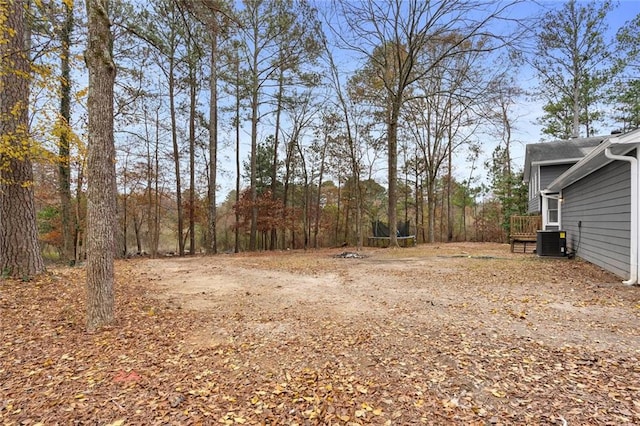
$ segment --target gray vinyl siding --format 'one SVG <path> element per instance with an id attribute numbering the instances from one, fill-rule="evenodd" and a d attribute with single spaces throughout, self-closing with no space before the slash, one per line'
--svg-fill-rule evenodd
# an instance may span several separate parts
<path id="1" fill-rule="evenodd" d="M 558 177 L 574 165 L 576 163 L 572 163 L 568 164 L 561 164 L 545 166 L 540 166 L 540 189 L 544 189 L 550 184 Z"/>
<path id="2" fill-rule="evenodd" d="M 567 246 L 569 251 L 577 251 L 576 255 L 624 278 L 629 276 L 630 232 L 630 167 L 628 162 L 615 161 L 564 189 L 562 194 L 561 221 L 563 230 L 567 231 Z M 578 227 L 578 221 L 582 221 L 582 228 Z"/>
<path id="3" fill-rule="evenodd" d="M 539 168 L 539 187 L 536 189 L 534 197 L 530 192 L 530 197 L 528 201 L 528 213 L 540 213 L 541 207 L 540 190 L 544 189 L 559 176 L 571 167 L 574 163 L 569 164 L 541 165 Z M 530 180 L 530 184 L 534 181 L 535 177 L 538 173 L 538 167 L 534 166 L 531 173 L 532 179 Z"/>
<path id="4" fill-rule="evenodd" d="M 541 197 L 537 196 L 529 200 L 528 205 L 528 213 L 532 214 L 539 213 L 540 211 L 540 198 Z"/>
<path id="5" fill-rule="evenodd" d="M 539 188 L 535 188 L 531 187 L 536 184 L 538 176 L 538 166 L 532 166 L 530 172 L 530 179 L 528 183 L 529 187 L 528 196 L 529 194 L 527 213 L 531 214 L 535 214 L 539 213 L 540 209 L 540 203 Z"/>

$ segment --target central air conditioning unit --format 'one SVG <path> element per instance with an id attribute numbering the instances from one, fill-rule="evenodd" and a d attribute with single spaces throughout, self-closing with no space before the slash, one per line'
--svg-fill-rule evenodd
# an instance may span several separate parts
<path id="1" fill-rule="evenodd" d="M 537 233 L 537 241 L 536 251 L 539 256 L 553 256 L 557 257 L 566 256 L 567 252 L 566 247 L 566 232 L 559 230 L 550 231 L 546 230 L 539 230 Z"/>

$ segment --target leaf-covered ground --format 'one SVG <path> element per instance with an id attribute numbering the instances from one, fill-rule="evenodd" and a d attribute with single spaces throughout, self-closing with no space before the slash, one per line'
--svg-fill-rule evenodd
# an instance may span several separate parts
<path id="1" fill-rule="evenodd" d="M 640 288 L 620 285 L 620 279 L 578 260 L 540 258 L 526 254 L 511 254 L 506 244 L 448 244 L 393 250 L 372 248 L 361 252 L 365 258 L 334 258 L 344 249 L 126 261 L 117 263 L 117 324 L 94 334 L 84 332 L 84 269 L 51 269 L 50 274 L 37 282 L 0 281 L 0 423 L 5 424 L 97 424 L 101 425 L 232 424 L 382 424 L 640 424 Z"/>

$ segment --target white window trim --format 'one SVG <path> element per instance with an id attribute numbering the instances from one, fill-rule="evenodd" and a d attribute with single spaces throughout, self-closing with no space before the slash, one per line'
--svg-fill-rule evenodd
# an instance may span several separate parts
<path id="1" fill-rule="evenodd" d="M 562 199 L 561 194 L 555 193 L 549 194 L 542 192 L 542 206 L 541 210 L 542 214 L 542 226 L 543 230 L 546 230 L 548 226 L 558 227 L 558 229 L 561 229 L 561 213 Z M 558 221 L 554 222 L 549 221 L 549 199 L 553 199 L 558 200 L 557 215 Z"/>
<path id="2" fill-rule="evenodd" d="M 536 167 L 532 174 L 530 183 L 529 188 L 529 193 L 530 199 L 532 199 L 538 196 L 540 192 L 539 181 L 540 168 L 541 167 L 537 166 Z"/>

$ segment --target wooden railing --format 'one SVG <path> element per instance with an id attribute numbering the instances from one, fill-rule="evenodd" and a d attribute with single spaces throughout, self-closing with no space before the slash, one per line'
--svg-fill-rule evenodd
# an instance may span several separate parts
<path id="1" fill-rule="evenodd" d="M 542 218 L 539 214 L 538 216 L 511 216 L 510 221 L 510 236 L 511 252 L 514 252 L 515 243 L 523 243 L 524 247 L 524 252 L 526 252 L 527 243 L 532 242 L 536 242 L 537 235 L 537 231 L 541 229 L 542 225 Z"/>

